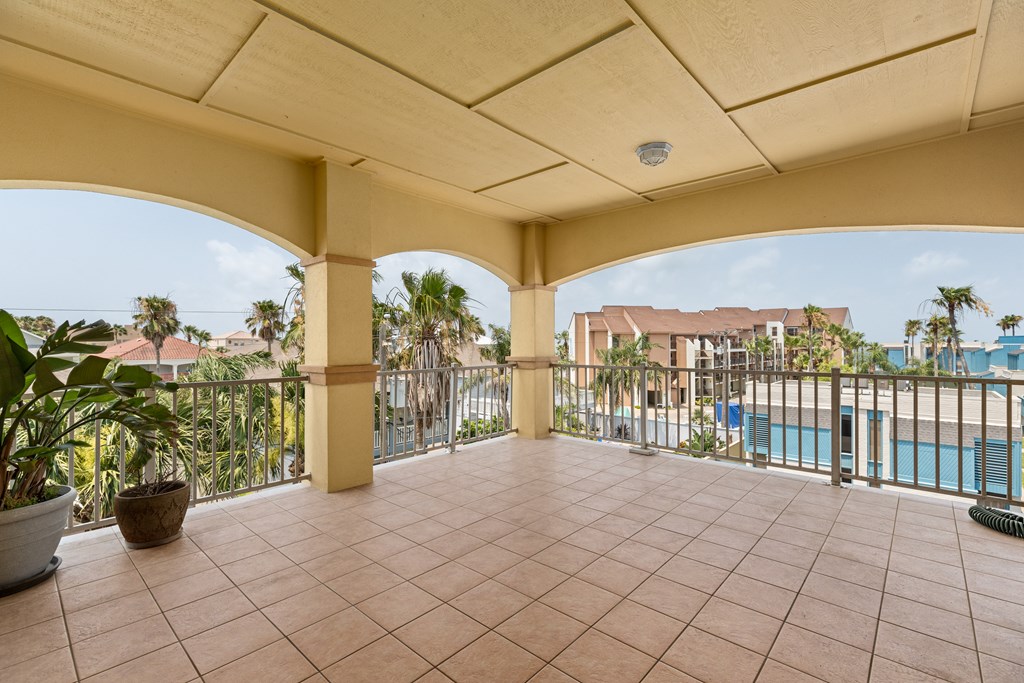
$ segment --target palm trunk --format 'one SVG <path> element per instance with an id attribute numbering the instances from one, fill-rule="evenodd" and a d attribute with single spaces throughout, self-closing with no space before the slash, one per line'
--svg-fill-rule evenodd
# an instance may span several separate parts
<path id="1" fill-rule="evenodd" d="M 938 358 L 937 354 L 938 350 L 938 342 L 937 338 L 933 338 L 932 342 L 933 364 L 933 376 L 938 377 Z"/>

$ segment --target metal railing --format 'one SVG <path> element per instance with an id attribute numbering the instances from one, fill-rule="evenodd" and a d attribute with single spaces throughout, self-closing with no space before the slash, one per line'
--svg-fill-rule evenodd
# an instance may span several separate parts
<path id="1" fill-rule="evenodd" d="M 377 426 L 374 436 L 374 463 L 381 463 L 444 448 L 454 452 L 456 445 L 502 436 L 511 432 L 512 365 L 507 364 L 420 370 L 383 371 L 379 373 L 375 400 Z"/>
<path id="2" fill-rule="evenodd" d="M 982 500 L 994 505 L 1022 504 L 1021 420 L 1024 380 L 971 377 L 891 375 L 827 372 L 636 367 L 566 364 L 555 366 L 553 376 L 553 432 L 751 465 L 795 470 L 828 476 L 834 484 L 858 482 L 872 486 L 891 486 Z"/>
<path id="3" fill-rule="evenodd" d="M 292 483 L 309 478 L 304 472 L 304 376 L 266 379 L 180 383 L 175 391 L 157 391 L 151 399 L 165 404 L 179 419 L 179 438 L 165 444 L 142 472 L 129 472 L 134 439 L 120 424 L 97 421 L 71 435 L 81 444 L 57 459 L 51 479 L 74 486 L 78 494 L 69 519 L 67 533 L 113 525 L 113 497 L 119 490 L 139 482 L 167 478 L 188 481 L 191 492 L 190 505 L 226 498 L 278 485 Z"/>

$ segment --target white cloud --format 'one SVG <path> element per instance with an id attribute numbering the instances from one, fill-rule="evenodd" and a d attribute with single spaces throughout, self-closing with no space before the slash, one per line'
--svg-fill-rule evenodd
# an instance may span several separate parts
<path id="1" fill-rule="evenodd" d="M 912 258 L 904 267 L 904 274 L 913 277 L 921 277 L 936 274 L 942 274 L 961 269 L 967 265 L 967 260 L 953 253 L 928 250 Z"/>
<path id="2" fill-rule="evenodd" d="M 773 247 L 755 252 L 736 261 L 728 268 L 727 281 L 731 288 L 748 294 L 756 291 L 762 293 L 767 289 L 775 289 L 774 283 L 779 276 L 778 267 L 781 257 L 781 252 L 778 248 Z"/>

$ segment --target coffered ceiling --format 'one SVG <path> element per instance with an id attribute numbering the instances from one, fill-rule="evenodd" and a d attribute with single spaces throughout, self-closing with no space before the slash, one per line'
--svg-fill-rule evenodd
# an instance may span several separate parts
<path id="1" fill-rule="evenodd" d="M 221 0 L 0 0 L 0 72 L 220 137 L 311 160 L 322 156 L 374 172 L 379 182 L 504 219 L 558 221 L 780 173 L 1024 118 L 1024 0 L 703 0 L 695 3 L 670 0 Z M 633 150 L 654 140 L 669 141 L 675 148 L 665 165 L 642 167 Z"/>

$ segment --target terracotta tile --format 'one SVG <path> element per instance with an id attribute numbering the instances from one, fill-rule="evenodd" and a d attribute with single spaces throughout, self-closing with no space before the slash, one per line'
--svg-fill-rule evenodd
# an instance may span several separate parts
<path id="1" fill-rule="evenodd" d="M 549 661 L 588 629 L 586 625 L 536 601 L 511 617 L 494 630 L 501 635 L 544 660 Z"/>
<path id="2" fill-rule="evenodd" d="M 452 599 L 487 580 L 487 577 L 455 562 L 450 562 L 414 578 L 411 582 L 442 600 L 447 601 Z"/>
<path id="3" fill-rule="evenodd" d="M 726 547 L 697 538 L 690 543 L 680 552 L 679 556 L 694 560 L 729 571 L 733 570 L 745 556 L 745 552 Z"/>
<path id="4" fill-rule="evenodd" d="M 182 640 L 250 613 L 256 609 L 238 588 L 231 589 L 206 597 L 165 612 L 165 616 L 178 638 Z"/>
<path id="5" fill-rule="evenodd" d="M 682 631 L 686 624 L 640 604 L 625 599 L 594 625 L 595 628 L 655 658 L 661 657 Z"/>
<path id="6" fill-rule="evenodd" d="M 558 542 L 546 548 L 535 555 L 531 559 L 569 574 L 574 574 L 601 556 L 596 553 L 562 542 Z"/>
<path id="7" fill-rule="evenodd" d="M 982 654 L 980 657 L 981 668 L 984 680 L 990 683 L 1016 683 L 1024 679 L 1024 666 L 1000 659 L 995 658 L 988 655 Z"/>
<path id="8" fill-rule="evenodd" d="M 317 673 L 316 669 L 309 662 L 288 640 L 281 640 L 262 648 L 209 673 L 204 676 L 205 683 L 248 683 L 252 681 L 265 680 L 277 683 L 298 683 Z"/>
<path id="9" fill-rule="evenodd" d="M 241 523 L 237 523 L 221 527 L 214 530 L 190 536 L 190 540 L 196 544 L 200 549 L 205 550 L 250 536 L 254 535 L 254 532 Z"/>
<path id="10" fill-rule="evenodd" d="M 293 562 L 276 550 L 271 550 L 221 566 L 221 571 L 237 585 L 244 584 L 294 566 Z"/>
<path id="11" fill-rule="evenodd" d="M 890 683 L 894 681 L 901 683 L 945 683 L 946 679 L 941 679 L 912 668 L 874 655 L 872 662 L 870 681 L 874 683 Z"/>
<path id="12" fill-rule="evenodd" d="M 825 554 L 821 554 L 814 563 L 812 571 L 857 585 L 876 590 L 882 590 L 886 580 L 886 571 L 880 568 L 847 559 Z"/>
<path id="13" fill-rule="evenodd" d="M 453 528 L 432 519 L 425 519 L 395 531 L 400 535 L 416 543 L 421 544 L 451 532 Z"/>
<path id="14" fill-rule="evenodd" d="M 785 589 L 799 591 L 808 574 L 808 570 L 798 567 L 755 555 L 749 554 L 735 567 L 735 573 L 760 580 Z"/>
<path id="15" fill-rule="evenodd" d="M 349 548 L 345 548 L 323 555 L 299 565 L 308 573 L 321 582 L 327 582 L 372 563 L 371 560 Z"/>
<path id="16" fill-rule="evenodd" d="M 391 635 L 382 638 L 341 660 L 324 671 L 328 680 L 338 683 L 375 683 L 379 681 L 387 681 L 391 683 L 408 683 L 415 680 L 427 680 L 419 677 L 430 669 L 430 664 Z"/>
<path id="17" fill-rule="evenodd" d="M 381 565 L 406 579 L 410 579 L 446 563 L 448 558 L 424 547 L 416 546 L 380 561 Z"/>
<path id="18" fill-rule="evenodd" d="M 609 514 L 604 517 L 592 523 L 590 527 L 624 538 L 628 538 L 647 526 L 647 524 L 614 514 Z"/>
<path id="19" fill-rule="evenodd" d="M 1017 664 L 1024 665 L 1024 648 L 1020 647 L 1024 639 L 1024 635 L 1020 632 L 985 622 L 974 620 L 974 627 L 979 651 Z"/>
<path id="20" fill-rule="evenodd" d="M 662 658 L 664 662 L 674 668 L 707 683 L 742 683 L 754 681 L 762 664 L 764 657 L 727 641 L 690 626 L 669 649 Z"/>
<path id="21" fill-rule="evenodd" d="M 607 553 L 606 557 L 621 562 L 649 573 L 654 572 L 672 557 L 672 553 L 628 539 Z"/>
<path id="22" fill-rule="evenodd" d="M 358 609 L 389 631 L 393 630 L 407 623 L 438 606 L 441 602 L 433 596 L 410 583 L 404 583 L 374 596 L 358 604 Z"/>
<path id="23" fill-rule="evenodd" d="M 606 557 L 602 557 L 596 560 L 575 575 L 580 579 L 621 596 L 626 596 L 650 576 L 647 572 Z"/>
<path id="24" fill-rule="evenodd" d="M 694 678 L 667 665 L 662 662 L 658 662 L 643 680 L 643 683 L 701 683 Z"/>
<path id="25" fill-rule="evenodd" d="M 414 542 L 393 532 L 389 532 L 375 537 L 352 546 L 352 549 L 376 562 L 380 560 L 416 546 Z"/>
<path id="26" fill-rule="evenodd" d="M 674 514 L 666 514 L 653 523 L 652 526 L 674 532 L 683 535 L 691 537 L 696 537 L 710 525 L 706 522 Z"/>
<path id="27" fill-rule="evenodd" d="M 567 579 L 568 575 L 555 569 L 531 560 L 525 560 L 520 563 L 495 576 L 495 580 L 519 592 L 536 599 Z"/>
<path id="28" fill-rule="evenodd" d="M 954 681 L 974 681 L 980 678 L 977 655 L 974 651 L 881 621 L 878 627 L 878 636 L 875 651 L 876 655 L 938 677 Z"/>
<path id="29" fill-rule="evenodd" d="M 4 615 L 0 623 L 0 636 L 7 633 L 55 618 L 62 616 L 61 600 L 57 591 L 50 587 L 38 586 L 35 590 L 26 590 L 0 599 L 0 614 Z"/>
<path id="30" fill-rule="evenodd" d="M 757 679 L 757 683 L 818 683 L 821 679 L 811 676 L 771 659 L 767 659 L 764 664 L 760 674 Z M 895 677 L 886 680 L 892 681 L 901 680 Z"/>
<path id="31" fill-rule="evenodd" d="M 102 604 L 68 614 L 66 620 L 69 637 L 72 643 L 80 641 L 121 627 L 160 613 L 160 609 L 150 593 L 146 591 L 141 591 Z"/>
<path id="32" fill-rule="evenodd" d="M 341 542 L 325 534 L 319 534 L 306 539 L 280 547 L 279 551 L 294 562 L 300 564 L 340 550 L 345 547 Z"/>
<path id="33" fill-rule="evenodd" d="M 318 669 L 322 670 L 385 635 L 385 631 L 355 608 L 348 608 L 291 635 L 290 640 Z"/>
<path id="34" fill-rule="evenodd" d="M 68 613 L 101 604 L 120 597 L 146 589 L 146 585 L 137 571 L 133 570 L 60 591 L 60 596 L 64 611 Z"/>
<path id="35" fill-rule="evenodd" d="M 549 516 L 540 519 L 532 523 L 524 528 L 530 531 L 544 535 L 555 540 L 560 540 L 584 527 L 582 524 L 572 521 L 553 516 Z"/>
<path id="36" fill-rule="evenodd" d="M 641 681 L 655 664 L 655 659 L 627 645 L 594 630 L 589 630 L 553 660 L 552 664 L 583 683 L 625 683 Z"/>
<path id="37" fill-rule="evenodd" d="M 492 544 L 488 544 L 458 558 L 459 563 L 489 577 L 497 575 L 522 561 L 523 557 L 510 551 Z"/>
<path id="38" fill-rule="evenodd" d="M 574 504 L 554 513 L 556 517 L 582 525 L 587 525 L 603 517 L 606 513 L 598 510 Z"/>
<path id="39" fill-rule="evenodd" d="M 262 538 L 258 536 L 251 536 L 211 548 L 205 553 L 213 562 L 219 566 L 225 565 L 272 550 L 273 546 Z"/>
<path id="40" fill-rule="evenodd" d="M 970 593 L 969 597 L 974 618 L 1018 631 L 1024 632 L 1024 613 L 1018 605 L 992 597 Z"/>
<path id="41" fill-rule="evenodd" d="M 492 683 L 497 680 L 506 683 L 520 683 L 529 679 L 545 665 L 543 661 L 494 632 L 489 632 L 442 664 L 439 669 L 457 683 Z"/>
<path id="42" fill-rule="evenodd" d="M 69 647 L 66 646 L 43 654 L 20 660 L 9 665 L 0 665 L 0 678 L 7 683 L 36 683 L 40 681 L 59 683 L 72 683 L 78 680 L 75 671 L 74 665 Z M 0 661 L 12 662 L 13 658 L 9 654 L 5 657 L 0 654 Z"/>
<path id="43" fill-rule="evenodd" d="M 622 599 L 618 596 L 598 587 L 575 578 L 570 578 L 540 598 L 541 602 L 588 625 L 594 624 Z"/>
<path id="44" fill-rule="evenodd" d="M 461 529 L 464 532 L 486 541 L 493 541 L 506 535 L 519 528 L 514 525 L 504 521 L 489 517 L 466 526 Z"/>
<path id="45" fill-rule="evenodd" d="M 796 566 L 805 569 L 810 569 L 819 556 L 817 552 L 780 541 L 766 538 L 761 538 L 750 551 L 753 554 Z"/>
<path id="46" fill-rule="evenodd" d="M 493 580 L 488 580 L 452 600 L 450 604 L 474 619 L 492 628 L 496 626 L 520 610 L 531 602 L 530 598 L 504 585 Z"/>
<path id="47" fill-rule="evenodd" d="M 135 565 L 126 554 L 118 554 L 108 557 L 99 559 L 91 562 L 70 567 L 63 567 L 55 574 L 58 586 L 63 591 L 90 582 L 106 578 L 129 571 L 135 570 Z"/>
<path id="48" fill-rule="evenodd" d="M 353 604 L 357 603 L 404 582 L 401 577 L 377 564 L 370 564 L 330 581 L 326 585 L 349 602 Z"/>
<path id="49" fill-rule="evenodd" d="M 174 643 L 83 680 L 91 683 L 119 683 L 123 681 L 131 681 L 135 683 L 183 683 L 196 680 L 199 675 L 179 642 Z"/>
<path id="50" fill-rule="evenodd" d="M 770 653 L 771 658 L 805 673 L 828 680 L 843 681 L 863 681 L 867 679 L 872 656 L 867 652 L 790 624 L 785 623 Z"/>
<path id="51" fill-rule="evenodd" d="M 870 652 L 873 648 L 877 623 L 876 619 L 806 595 L 798 595 L 787 618 L 787 622 L 818 634 Z"/>
<path id="52" fill-rule="evenodd" d="M 712 597 L 692 621 L 692 625 L 706 632 L 763 655 L 767 655 L 782 625 L 782 621 L 718 598 Z"/>
<path id="53" fill-rule="evenodd" d="M 627 597 L 632 600 L 683 622 L 688 622 L 697 614 L 711 597 L 707 594 L 656 575 L 649 578 Z"/>
<path id="54" fill-rule="evenodd" d="M 972 622 L 969 617 L 886 593 L 883 598 L 880 616 L 881 620 L 971 649 L 975 648 L 975 636 Z"/>
<path id="55" fill-rule="evenodd" d="M 961 589 L 967 589 L 963 569 L 942 563 L 893 552 L 890 557 L 888 566 L 889 570 Z"/>
<path id="56" fill-rule="evenodd" d="M 324 585 L 318 585 L 310 589 L 265 607 L 261 611 L 283 634 L 288 635 L 349 607 L 348 602 Z"/>
<path id="57" fill-rule="evenodd" d="M 801 589 L 801 594 L 838 605 L 847 609 L 873 618 L 877 617 L 881 604 L 882 592 L 853 584 L 811 571 Z"/>
<path id="58" fill-rule="evenodd" d="M 729 575 L 727 571 L 699 562 L 687 558 L 676 556 L 663 565 L 655 574 L 709 594 L 714 593 L 722 584 Z"/>
<path id="59" fill-rule="evenodd" d="M 258 607 L 262 608 L 315 587 L 320 583 L 298 566 L 291 567 L 238 586 L 249 600 Z"/>
<path id="60" fill-rule="evenodd" d="M 586 549 L 599 554 L 606 553 L 623 541 L 622 538 L 591 527 L 586 527 L 566 537 L 564 542 Z"/>
<path id="61" fill-rule="evenodd" d="M 650 526 L 633 535 L 630 540 L 638 542 L 672 553 L 677 553 L 691 541 L 694 537 L 681 534 L 654 526 Z"/>
<path id="62" fill-rule="evenodd" d="M 422 544 L 427 548 L 449 559 L 455 559 L 486 545 L 486 541 L 462 531 L 454 531 Z"/>
<path id="63" fill-rule="evenodd" d="M 529 683 L 578 683 L 572 678 L 550 665 L 547 665 L 539 672 L 529 679 Z"/>
<path id="64" fill-rule="evenodd" d="M 162 610 L 166 611 L 174 608 L 233 587 L 232 583 L 217 567 L 191 576 L 187 576 L 152 588 L 151 592 Z"/>
<path id="65" fill-rule="evenodd" d="M 495 541 L 494 544 L 516 553 L 525 557 L 531 557 L 554 543 L 555 539 L 543 534 L 525 529 L 517 529 L 517 530 Z"/>
<path id="66" fill-rule="evenodd" d="M 282 638 L 281 634 L 260 612 L 254 612 L 211 629 L 181 642 L 200 674 L 205 674 L 274 642 Z"/>
<path id="67" fill-rule="evenodd" d="M 387 532 L 389 530 L 384 527 L 367 520 L 360 520 L 343 523 L 339 525 L 322 529 L 327 534 L 332 536 L 346 545 L 352 545 L 369 539 Z"/>
<path id="68" fill-rule="evenodd" d="M 480 513 L 470 509 L 464 508 L 454 508 L 433 516 L 433 519 L 454 529 L 461 529 L 485 519 L 485 516 Z"/>
<path id="69" fill-rule="evenodd" d="M 268 531 L 258 532 L 261 537 L 272 546 L 276 548 L 295 543 L 299 541 L 319 535 L 320 531 L 306 522 L 300 522 Z"/>
<path id="70" fill-rule="evenodd" d="M 157 615 L 73 644 L 72 649 L 79 676 L 85 678 L 116 666 L 174 643 L 176 638 L 162 615 Z"/>
<path id="71" fill-rule="evenodd" d="M 437 665 L 469 644 L 487 631 L 487 628 L 459 611 L 447 605 L 442 605 L 392 632 L 396 637 L 422 657 L 432 664 Z"/>

